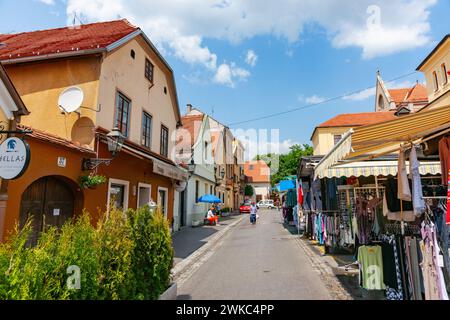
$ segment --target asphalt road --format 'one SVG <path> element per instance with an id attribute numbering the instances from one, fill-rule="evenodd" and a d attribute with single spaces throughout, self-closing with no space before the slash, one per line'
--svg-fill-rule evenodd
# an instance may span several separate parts
<path id="1" fill-rule="evenodd" d="M 178 287 L 178 299 L 195 300 L 217 299 L 226 300 L 258 299 L 262 300 L 299 299 L 332 299 L 319 275 L 313 268 L 305 253 L 289 232 L 282 225 L 280 212 L 275 210 L 259 210 L 260 218 L 256 225 L 251 225 L 247 217 L 223 238 L 215 253 L 205 262 L 185 281 Z"/>

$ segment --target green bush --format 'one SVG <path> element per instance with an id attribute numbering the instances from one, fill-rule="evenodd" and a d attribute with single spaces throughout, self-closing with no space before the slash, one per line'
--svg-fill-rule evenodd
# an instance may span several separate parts
<path id="1" fill-rule="evenodd" d="M 7 242 L 0 245 L 0 300 L 19 300 L 23 299 L 36 300 L 75 299 L 157 299 L 167 288 L 170 282 L 170 271 L 173 260 L 173 252 L 168 222 L 159 210 L 154 213 L 146 206 L 138 210 L 128 210 L 126 214 L 120 210 L 111 208 L 96 227 L 92 226 L 88 213 L 84 213 L 74 221 L 67 222 L 60 230 L 49 228 L 42 232 L 36 246 L 30 248 L 28 240 L 31 233 L 31 221 L 27 222 L 22 230 L 16 230 Z M 68 271 L 69 266 L 77 266 L 80 271 L 80 290 L 69 289 L 68 284 L 71 275 Z"/>
<path id="2" fill-rule="evenodd" d="M 165 218 L 160 209 L 153 213 L 147 205 L 135 211 L 127 211 L 132 228 L 132 238 L 135 246 L 133 255 L 132 256 L 134 280 L 133 284 L 134 292 L 135 299 L 157 299 L 168 287 L 170 283 L 170 273 L 173 263 L 173 250 L 171 236 L 168 222 Z"/>

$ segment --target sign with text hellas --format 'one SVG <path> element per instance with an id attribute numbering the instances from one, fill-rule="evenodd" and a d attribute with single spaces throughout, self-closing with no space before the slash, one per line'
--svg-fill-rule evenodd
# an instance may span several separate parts
<path id="1" fill-rule="evenodd" d="M 16 137 L 12 137 L 7 139 L 2 143 L 0 145 L 0 178 L 7 180 L 11 180 L 19 178 L 26 170 L 29 164 L 30 160 L 30 149 L 28 143 Z"/>

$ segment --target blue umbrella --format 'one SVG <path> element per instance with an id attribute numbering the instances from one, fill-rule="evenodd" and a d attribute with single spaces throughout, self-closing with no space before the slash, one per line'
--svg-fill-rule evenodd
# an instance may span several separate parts
<path id="1" fill-rule="evenodd" d="M 198 202 L 213 203 L 221 203 L 222 201 L 218 197 L 214 195 L 207 194 L 202 196 L 198 199 Z"/>
<path id="2" fill-rule="evenodd" d="M 295 189 L 296 187 L 295 182 L 291 180 L 284 180 L 279 183 L 278 189 L 280 192 L 285 191 L 291 189 Z"/>

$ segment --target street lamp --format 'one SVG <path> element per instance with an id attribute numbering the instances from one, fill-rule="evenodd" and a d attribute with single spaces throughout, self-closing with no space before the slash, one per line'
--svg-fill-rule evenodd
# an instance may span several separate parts
<path id="1" fill-rule="evenodd" d="M 196 166 L 193 158 L 191 158 L 191 160 L 189 164 L 188 165 L 188 170 L 191 176 L 194 173 L 195 169 Z"/>
<path id="2" fill-rule="evenodd" d="M 83 159 L 82 168 L 84 170 L 93 170 L 97 168 L 101 164 L 109 165 L 110 163 L 117 155 L 122 149 L 126 137 L 122 135 L 121 131 L 116 127 L 110 132 L 106 135 L 108 150 L 112 154 L 112 158 L 108 159 L 101 158 L 97 158 Z"/>

